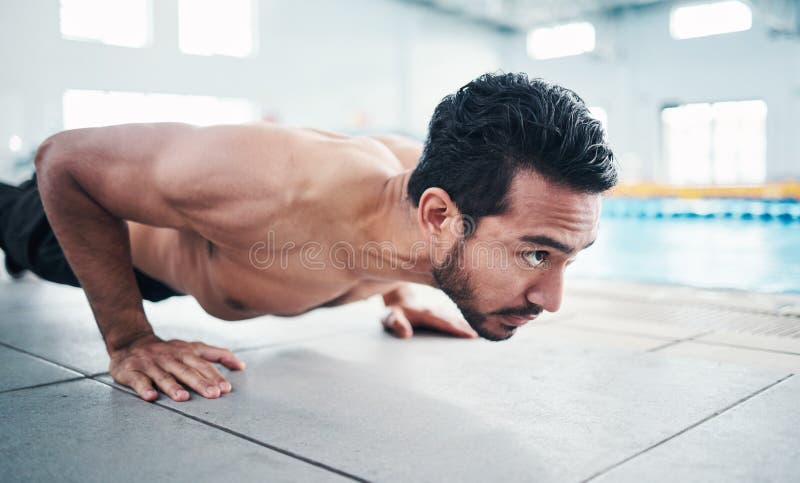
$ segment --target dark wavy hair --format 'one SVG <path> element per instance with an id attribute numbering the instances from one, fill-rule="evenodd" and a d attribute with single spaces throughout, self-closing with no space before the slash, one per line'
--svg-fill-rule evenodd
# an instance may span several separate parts
<path id="1" fill-rule="evenodd" d="M 584 193 L 602 193 L 617 183 L 617 168 L 601 122 L 591 116 L 583 100 L 573 91 L 538 78 L 530 80 L 525 73 L 489 73 L 480 76 L 446 97 L 438 104 L 430 121 L 428 135 L 419 163 L 410 177 L 406 194 L 416 207 L 423 192 L 429 187 L 438 187 L 445 190 L 462 213 L 471 217 L 475 223 L 483 216 L 502 214 L 508 207 L 507 193 L 514 175 L 521 170 L 532 170 L 548 181 Z"/>

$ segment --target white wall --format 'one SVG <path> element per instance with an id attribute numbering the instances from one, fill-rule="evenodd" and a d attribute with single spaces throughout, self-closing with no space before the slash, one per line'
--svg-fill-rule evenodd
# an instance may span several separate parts
<path id="1" fill-rule="evenodd" d="M 61 39 L 58 0 L 4 0 L 0 5 L 0 134 L 0 179 L 19 179 L 27 175 L 29 168 L 13 169 L 14 158 L 23 158 L 46 136 L 62 128 L 61 96 L 66 89 L 86 89 L 241 97 L 256 100 L 265 116 L 275 116 L 282 122 L 346 131 L 369 130 L 406 132 L 422 138 L 429 117 L 440 98 L 484 71 L 498 69 L 500 42 L 505 38 L 486 28 L 396 0 L 261 0 L 258 4 L 259 19 L 258 52 L 253 58 L 200 57 L 181 54 L 177 46 L 177 0 L 154 0 L 154 44 L 140 49 Z M 10 152 L 7 139 L 14 133 L 25 142 L 21 153 Z M 368 119 L 366 127 L 359 117 Z"/>
<path id="2" fill-rule="evenodd" d="M 550 60 L 531 60 L 525 53 L 525 37 L 519 34 L 513 39 L 508 66 L 567 86 L 578 92 L 588 104 L 603 106 L 608 113 L 610 139 L 620 159 L 624 179 L 632 181 L 665 179 L 666 171 L 660 160 L 661 151 L 660 110 L 666 104 L 735 100 L 762 99 L 768 104 L 767 127 L 767 179 L 776 180 L 794 177 L 800 180 L 800 156 L 796 147 L 800 134 L 800 39 L 771 40 L 756 10 L 750 31 L 686 40 L 673 40 L 669 33 L 670 5 L 657 5 L 644 9 L 633 10 L 613 17 L 607 16 L 592 19 L 597 29 L 597 49 L 593 54 Z"/>
<path id="3" fill-rule="evenodd" d="M 496 70 L 523 70 L 574 89 L 590 104 L 607 109 L 612 143 L 621 160 L 625 179 L 651 179 L 661 174 L 659 112 L 664 103 L 762 98 L 768 103 L 768 178 L 800 177 L 800 162 L 793 142 L 800 137 L 800 40 L 771 41 L 756 15 L 754 28 L 747 32 L 676 42 L 669 37 L 667 5 L 596 19 L 598 51 L 590 55 L 536 62 L 526 56 L 524 34 L 504 34 L 476 24 L 394 0 L 260 0 L 258 53 L 254 58 L 199 57 L 181 54 L 177 47 L 177 0 L 154 0 L 154 46 L 138 50 L 62 39 L 59 31 L 59 0 L 2 0 L 0 8 L 0 179 L 20 179 L 29 169 L 11 169 L 16 155 L 6 146 L 12 133 L 21 136 L 27 152 L 46 136 L 61 129 L 61 97 L 65 89 L 90 89 L 242 97 L 257 101 L 264 114 L 285 122 L 345 131 L 394 130 L 422 137 L 433 108 L 440 98 L 482 72 Z M 366 125 L 357 120 L 366 116 Z"/>

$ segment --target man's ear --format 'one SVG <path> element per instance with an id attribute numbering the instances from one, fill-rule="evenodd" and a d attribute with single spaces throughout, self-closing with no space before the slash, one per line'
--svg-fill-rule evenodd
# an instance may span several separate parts
<path id="1" fill-rule="evenodd" d="M 460 212 L 446 191 L 437 187 L 432 187 L 425 190 L 422 194 L 419 201 L 417 213 L 419 225 L 429 237 L 446 238 L 457 234 L 454 223 L 460 219 Z"/>

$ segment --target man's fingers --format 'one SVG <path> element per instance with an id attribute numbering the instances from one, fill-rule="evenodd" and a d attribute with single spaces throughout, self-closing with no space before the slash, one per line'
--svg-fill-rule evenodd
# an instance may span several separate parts
<path id="1" fill-rule="evenodd" d="M 400 308 L 392 307 L 388 315 L 382 321 L 385 330 L 397 337 L 402 338 L 410 338 L 413 334 L 413 328 L 410 322 Z"/>
<path id="2" fill-rule="evenodd" d="M 116 381 L 131 387 L 144 399 L 151 401 L 157 398 L 158 394 L 153 387 L 153 382 L 167 395 L 176 401 L 184 401 L 190 398 L 188 388 L 207 398 L 218 398 L 221 394 L 231 392 L 231 385 L 222 376 L 213 362 L 220 362 L 232 369 L 244 369 L 244 363 L 238 360 L 230 351 L 198 342 L 188 343 L 179 340 L 165 341 L 155 338 L 141 344 L 115 351 L 112 355 L 109 370 Z"/>
<path id="3" fill-rule="evenodd" d="M 206 379 L 215 383 L 222 393 L 228 393 L 232 390 L 230 383 L 226 381 L 213 364 L 204 359 L 194 355 L 188 355 L 183 357 L 183 362 L 188 365 L 198 370 Z"/>
<path id="4" fill-rule="evenodd" d="M 138 371 L 129 370 L 114 376 L 115 381 L 119 383 L 130 387 L 143 399 L 147 401 L 153 401 L 158 397 L 157 393 L 153 388 L 151 380 L 144 374 Z"/>
<path id="5" fill-rule="evenodd" d="M 171 357 L 159 362 L 159 364 L 162 368 L 193 389 L 199 394 L 207 398 L 218 398 L 221 393 L 220 389 L 216 383 L 205 378 L 198 370 Z"/>
<path id="6" fill-rule="evenodd" d="M 192 344 L 199 356 L 208 361 L 215 362 L 219 362 L 227 368 L 233 370 L 245 370 L 245 363 L 237 358 L 230 350 L 208 345 L 201 342 L 194 342 Z"/>
<path id="7" fill-rule="evenodd" d="M 177 382 L 173 376 L 154 364 L 152 364 L 146 371 L 147 375 L 152 379 L 161 390 L 165 394 L 174 400 L 180 402 L 185 401 L 189 399 L 189 393 Z"/>
<path id="8" fill-rule="evenodd" d="M 468 323 L 462 319 L 444 319 L 430 313 L 421 312 L 415 319 L 415 325 L 433 329 L 445 333 L 461 337 L 470 338 L 478 337 L 478 335 Z"/>

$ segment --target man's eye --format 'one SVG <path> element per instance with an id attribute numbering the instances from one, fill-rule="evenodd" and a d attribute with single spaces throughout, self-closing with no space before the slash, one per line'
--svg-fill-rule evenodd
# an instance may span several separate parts
<path id="1" fill-rule="evenodd" d="M 536 267 L 542 265 L 547 259 L 548 251 L 537 250 L 524 253 L 523 255 L 527 261 L 531 266 Z"/>

